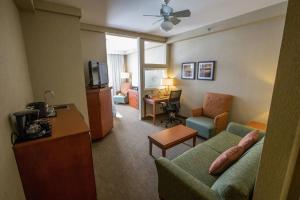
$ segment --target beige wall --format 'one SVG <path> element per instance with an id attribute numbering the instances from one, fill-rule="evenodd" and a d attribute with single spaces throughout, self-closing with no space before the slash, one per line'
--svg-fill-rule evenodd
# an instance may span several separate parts
<path id="1" fill-rule="evenodd" d="M 289 4 L 288 8 L 284 33 L 280 55 L 271 106 L 269 122 L 265 142 L 263 149 L 259 171 L 254 196 L 254 200 L 263 200 L 268 199 L 277 200 L 282 199 L 295 200 L 300 198 L 299 185 L 299 173 L 300 165 L 298 156 L 300 152 L 300 64 L 300 4 L 300 0 L 289 0 Z"/>
<path id="2" fill-rule="evenodd" d="M 84 68 L 85 80 L 86 86 L 89 82 L 88 65 L 88 61 L 91 60 L 97 60 L 101 62 L 107 63 L 106 44 L 106 40 L 105 33 L 81 30 L 80 33 L 81 42 L 82 50 L 82 56 Z"/>
<path id="3" fill-rule="evenodd" d="M 145 51 L 145 60 L 146 64 L 163 64 L 163 62 L 166 62 L 166 45 L 162 45 L 160 46 L 153 47 L 151 48 L 147 48 Z M 133 86 L 138 86 L 138 56 L 137 52 L 133 52 L 131 53 L 126 55 L 126 66 L 127 71 L 131 73 Z"/>
<path id="4" fill-rule="evenodd" d="M 145 63 L 148 64 L 166 64 L 166 56 L 167 54 L 166 49 L 166 45 L 162 44 L 162 45 L 154 47 L 148 48 L 145 49 Z"/>
<path id="5" fill-rule="evenodd" d="M 1 28 L 0 35 L 0 108 L 1 112 L 0 117 L 0 163 L 0 199 L 11 200 L 20 200 L 25 199 L 19 175 L 10 140 L 11 129 L 10 128 L 8 118 L 9 113 L 15 112 L 24 109 L 25 105 L 32 100 L 32 92 L 26 57 L 24 44 L 18 12 L 12 0 L 0 0 L 0 26 Z"/>
<path id="6" fill-rule="evenodd" d="M 233 29 L 174 43 L 171 45 L 170 58 L 171 68 L 170 72 L 176 77 L 176 86 L 183 89 L 181 114 L 185 116 L 190 116 L 192 108 L 198 107 L 202 104 L 203 94 L 208 91 L 231 94 L 235 96 L 231 116 L 233 121 L 241 122 L 245 122 L 249 120 L 267 121 L 278 59 L 284 23 L 284 17 L 279 17 L 257 23 L 239 27 Z M 195 62 L 209 60 L 216 60 L 216 72 L 215 81 L 191 80 L 180 80 L 181 67 L 181 63 L 191 61 Z"/>
<path id="7" fill-rule="evenodd" d="M 138 77 L 139 73 L 138 68 L 138 56 L 136 52 L 134 53 L 132 53 L 125 55 L 126 59 L 125 58 L 126 63 L 126 67 L 127 71 L 131 73 L 131 78 L 132 84 L 133 86 L 137 86 L 139 85 L 138 82 Z"/>
<path id="8" fill-rule="evenodd" d="M 35 99 L 37 100 L 43 98 L 43 92 L 49 89 L 55 91 L 56 95 L 54 99 L 49 103 L 57 104 L 70 103 L 74 103 L 85 117 L 88 120 L 86 98 L 85 94 L 84 73 L 81 52 L 80 33 L 79 18 L 77 17 L 40 11 L 34 13 L 22 12 L 21 14 L 22 24 L 27 53 L 32 84 Z"/>

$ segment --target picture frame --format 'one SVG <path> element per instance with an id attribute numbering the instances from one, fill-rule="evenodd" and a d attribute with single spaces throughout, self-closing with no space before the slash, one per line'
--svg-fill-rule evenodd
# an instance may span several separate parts
<path id="1" fill-rule="evenodd" d="M 194 62 L 185 62 L 187 63 L 182 63 L 181 72 L 181 79 L 191 80 L 195 79 L 196 69 L 196 63 Z"/>
<path id="2" fill-rule="evenodd" d="M 208 80 L 212 81 L 215 80 L 215 65 L 216 61 L 200 61 L 202 62 L 198 62 L 197 71 L 197 80 Z"/>

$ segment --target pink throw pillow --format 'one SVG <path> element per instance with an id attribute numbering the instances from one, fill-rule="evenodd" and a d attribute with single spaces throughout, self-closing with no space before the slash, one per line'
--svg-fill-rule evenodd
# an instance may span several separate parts
<path id="1" fill-rule="evenodd" d="M 245 136 L 241 139 L 238 145 L 239 146 L 243 147 L 245 151 L 248 149 L 254 144 L 258 141 L 259 137 L 259 130 L 254 130 L 250 132 Z"/>
<path id="2" fill-rule="evenodd" d="M 223 153 L 219 155 L 211 165 L 209 169 L 209 174 L 217 175 L 217 174 L 221 173 L 225 170 L 232 164 L 241 157 L 241 156 L 244 152 L 244 148 L 241 146 L 234 146 L 223 152 Z"/>

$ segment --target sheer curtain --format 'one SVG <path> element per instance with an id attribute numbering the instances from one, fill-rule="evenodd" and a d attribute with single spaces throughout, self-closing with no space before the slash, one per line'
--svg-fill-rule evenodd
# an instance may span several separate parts
<path id="1" fill-rule="evenodd" d="M 109 82 L 109 87 L 110 85 L 113 89 L 113 94 L 116 94 L 116 91 L 120 90 L 121 80 L 121 72 L 124 72 L 125 70 L 124 55 L 114 54 L 108 54 L 107 57 L 108 68 Z"/>

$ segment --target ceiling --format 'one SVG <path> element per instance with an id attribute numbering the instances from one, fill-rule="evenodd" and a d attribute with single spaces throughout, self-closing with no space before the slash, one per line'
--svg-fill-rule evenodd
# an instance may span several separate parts
<path id="1" fill-rule="evenodd" d="M 152 25 L 156 18 L 141 16 L 144 14 L 159 14 L 161 0 L 47 0 L 47 1 L 76 7 L 82 9 L 82 15 L 81 22 L 86 23 L 117 28 L 163 36 L 171 36 L 198 28 L 207 25 L 234 17 L 286 1 L 287 0 L 171 0 L 169 6 L 173 7 L 175 11 L 186 9 L 190 9 L 192 13 L 191 18 L 182 18 L 182 22 L 167 33 L 161 31 L 158 24 Z"/>
<path id="2" fill-rule="evenodd" d="M 132 50 L 137 49 L 137 39 L 130 38 L 126 37 L 122 37 L 111 35 L 106 35 L 106 43 L 107 53 L 110 54 L 127 54 L 127 52 Z"/>

